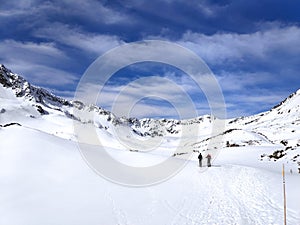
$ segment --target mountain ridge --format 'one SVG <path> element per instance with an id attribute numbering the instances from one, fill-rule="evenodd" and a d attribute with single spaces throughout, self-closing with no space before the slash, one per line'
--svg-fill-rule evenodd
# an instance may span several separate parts
<path id="1" fill-rule="evenodd" d="M 116 117 L 113 113 L 95 105 L 86 105 L 82 102 L 78 100 L 74 100 L 70 101 L 54 95 L 44 89 L 32 85 L 22 77 L 12 72 L 3 65 L 0 65 L 0 83 L 5 90 L 10 90 L 19 102 L 12 107 L 9 102 L 7 107 L 1 105 L 0 114 L 0 123 L 3 127 L 7 124 L 13 123 L 24 124 L 28 126 L 37 128 L 45 132 L 50 132 L 45 128 L 38 128 L 34 121 L 35 118 L 43 118 L 49 121 L 51 124 L 55 122 L 52 117 L 60 119 L 68 118 L 68 126 L 75 121 L 84 124 L 91 124 L 101 131 L 105 135 L 114 136 L 116 127 L 124 127 L 126 131 L 141 138 L 148 137 L 164 137 L 179 138 L 182 133 L 183 126 L 197 126 L 200 136 L 197 142 L 187 144 L 192 148 L 194 152 L 202 152 L 207 150 L 209 141 L 219 136 L 223 138 L 220 144 L 221 148 L 236 148 L 248 146 L 256 147 L 263 146 L 268 146 L 274 148 L 273 152 L 267 154 L 262 152 L 258 159 L 265 161 L 274 161 L 287 160 L 298 164 L 300 169 L 300 121 L 299 117 L 300 111 L 300 89 L 293 93 L 281 102 L 268 111 L 250 116 L 231 119 L 226 120 L 226 125 L 225 130 L 212 137 L 210 133 L 212 128 L 212 117 L 207 115 L 185 120 L 144 118 L 144 119 Z M 63 128 L 56 126 L 56 130 L 53 134 L 74 140 L 76 139 L 71 128 L 66 133 Z M 22 116 L 20 121 L 12 119 L 19 116 L 8 116 L 18 114 L 17 110 Z M 74 110 L 80 111 L 80 114 L 75 116 Z M 187 154 L 183 149 L 178 155 Z M 29 104 L 25 107 L 21 105 L 25 102 Z M 87 115 L 91 115 L 87 117 L 80 115 Z M 129 149 L 137 151 L 139 149 Z M 35 112 L 31 109 L 35 108 Z"/>

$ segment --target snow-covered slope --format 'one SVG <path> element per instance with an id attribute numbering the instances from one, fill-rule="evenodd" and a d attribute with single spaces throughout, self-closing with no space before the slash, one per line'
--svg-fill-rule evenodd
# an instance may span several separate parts
<path id="1" fill-rule="evenodd" d="M 197 168 L 197 162 L 191 161 L 181 172 L 171 179 L 159 185 L 142 188 L 129 188 L 111 183 L 95 174 L 85 163 L 76 147 L 76 143 L 36 130 L 19 126 L 11 126 L 0 129 L 1 146 L 0 153 L 0 214 L 0 225 L 55 225 L 64 224 L 68 225 L 129 224 L 151 225 L 156 224 L 172 224 L 176 225 L 189 224 L 281 224 L 283 220 L 282 192 L 281 175 L 273 170 L 267 170 L 270 165 L 258 167 L 254 159 L 249 161 L 253 155 L 251 149 L 243 149 L 243 159 L 238 150 L 228 149 L 229 152 L 222 152 L 215 162 L 213 167 L 203 173 Z M 299 178 L 296 174 L 287 174 L 287 218 L 288 224 L 299 224 L 300 220 L 298 204 L 300 200 L 298 189 L 300 183 Z M 126 152 L 111 148 L 119 157 L 128 161 L 132 160 L 138 152 Z M 153 155 L 142 154 L 143 160 L 155 160 Z"/>
<path id="2" fill-rule="evenodd" d="M 287 174 L 287 212 L 288 224 L 300 224 L 299 193 L 300 176 L 298 172 L 300 157 L 300 91 L 293 94 L 277 106 L 267 112 L 247 117 L 233 119 L 226 121 L 226 129 L 217 135 L 223 137 L 220 152 L 212 167 L 204 172 L 198 168 L 197 156 L 198 152 L 206 153 L 209 141 L 217 137 L 211 137 L 212 119 L 209 115 L 187 120 L 119 118 L 98 106 L 88 105 L 76 100 L 68 101 L 53 95 L 44 89 L 33 86 L 24 79 L 1 65 L 0 72 L 0 225 L 71 224 L 69 225 L 96 224 L 251 224 L 282 224 L 283 218 L 281 166 L 285 163 Z M 76 136 L 73 130 L 74 122 L 83 126 L 94 126 L 101 141 L 107 148 L 112 156 L 121 162 L 136 166 L 152 165 L 169 157 L 179 158 L 190 150 L 196 152 L 184 169 L 171 179 L 158 185 L 138 189 L 116 185 L 101 178 L 88 167 L 77 149 Z M 163 138 L 156 151 L 145 152 L 140 146 L 124 146 L 115 136 L 115 131 L 121 131 L 129 141 L 133 134 L 140 139 L 148 139 Z M 183 126 L 196 126 L 199 132 L 197 140 L 187 137 L 181 137 Z M 179 154 L 174 154 L 174 149 L 178 149 L 179 138 L 184 139 Z M 80 112 L 74 115 L 74 109 Z"/>
<path id="3" fill-rule="evenodd" d="M 182 130 L 182 126 L 197 125 L 202 138 L 200 144 L 211 138 L 210 136 L 212 123 L 210 116 L 203 116 L 187 120 L 155 119 L 118 118 L 112 113 L 94 105 L 86 105 L 79 101 L 67 101 L 48 92 L 47 90 L 33 86 L 20 76 L 13 73 L 2 65 L 0 67 L 0 79 L 1 89 L 0 96 L 3 99 L 1 107 L 1 117 L 2 123 L 19 122 L 23 121 L 13 121 L 12 118 L 26 120 L 22 123 L 32 123 L 34 128 L 48 132 L 47 127 L 46 129 L 40 128 L 35 124 L 34 119 L 38 117 L 47 120 L 55 126 L 56 121 L 63 120 L 70 124 L 75 120 L 84 123 L 92 123 L 98 128 L 113 134 L 113 128 L 120 125 L 129 127 L 136 135 L 153 137 L 158 136 L 163 136 L 180 137 Z M 297 149 L 300 145 L 300 116 L 300 90 L 291 95 L 286 99 L 269 111 L 256 115 L 228 120 L 226 123 L 226 131 L 219 134 L 223 136 L 223 147 L 251 146 L 256 145 L 260 146 L 267 145 L 272 145 L 286 149 Z M 54 134 L 68 136 L 73 140 L 71 136 L 63 134 L 58 126 Z M 75 108 L 81 112 L 75 116 L 73 112 Z M 196 150 L 204 151 L 207 146 L 204 143 L 203 147 Z M 93 120 L 87 120 L 84 118 L 93 118 Z M 16 114 L 23 115 L 17 118 Z M 87 114 L 93 115 L 86 117 Z"/>
<path id="4" fill-rule="evenodd" d="M 287 161 L 293 165 L 295 170 L 300 167 L 300 90 L 292 94 L 279 104 L 270 110 L 261 114 L 233 119 L 226 121 L 226 127 L 225 132 L 221 132 L 217 135 L 211 137 L 212 119 L 210 116 L 203 116 L 196 118 L 181 121 L 169 119 L 154 119 L 118 118 L 112 113 L 94 105 L 87 105 L 77 100 L 69 101 L 53 95 L 46 90 L 30 84 L 23 78 L 1 65 L 0 68 L 0 96 L 1 100 L 0 111 L 0 127 L 10 123 L 17 123 L 24 127 L 28 127 L 42 131 L 56 136 L 75 141 L 76 139 L 73 129 L 74 120 L 82 124 L 90 124 L 94 125 L 101 136 L 108 136 L 112 138 L 112 143 L 118 142 L 113 137 L 116 131 L 121 129 L 140 137 L 163 137 L 168 142 L 181 136 L 183 127 L 196 126 L 199 133 L 197 139 L 186 144 L 187 148 L 182 148 L 181 152 L 173 155 L 176 157 L 185 153 L 192 149 L 196 152 L 203 152 L 207 150 L 209 141 L 217 137 L 222 137 L 220 146 L 227 148 L 251 147 L 252 148 L 262 146 L 271 147 L 272 151 L 265 152 L 263 151 L 257 156 L 259 160 L 268 161 Z M 138 147 L 134 148 L 129 148 L 128 150 L 139 151 Z M 74 110 L 80 113 L 74 114 Z M 107 142 L 105 138 L 102 141 Z M 40 123 L 41 119 L 44 123 Z"/>

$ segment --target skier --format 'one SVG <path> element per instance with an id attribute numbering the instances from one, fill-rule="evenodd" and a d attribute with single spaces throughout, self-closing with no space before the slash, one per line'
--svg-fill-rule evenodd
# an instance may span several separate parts
<path id="1" fill-rule="evenodd" d="M 207 166 L 210 167 L 211 167 L 211 155 L 209 154 L 206 156 L 207 160 Z"/>
<path id="2" fill-rule="evenodd" d="M 202 157 L 203 159 L 201 152 L 198 156 L 199 162 L 199 166 L 202 167 Z"/>

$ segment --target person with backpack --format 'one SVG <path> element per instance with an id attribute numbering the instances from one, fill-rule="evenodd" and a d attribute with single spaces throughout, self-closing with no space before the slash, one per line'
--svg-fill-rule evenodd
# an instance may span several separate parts
<path id="1" fill-rule="evenodd" d="M 207 160 L 207 166 L 210 167 L 211 167 L 211 155 L 209 154 L 206 156 Z"/>
<path id="2" fill-rule="evenodd" d="M 202 160 L 203 158 L 201 152 L 200 153 L 198 156 L 199 162 L 199 167 L 202 167 Z"/>

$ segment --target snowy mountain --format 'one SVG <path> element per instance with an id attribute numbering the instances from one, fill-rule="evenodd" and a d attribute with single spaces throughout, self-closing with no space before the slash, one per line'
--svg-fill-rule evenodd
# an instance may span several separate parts
<path id="1" fill-rule="evenodd" d="M 11 123 L 23 124 L 36 129 L 62 137 L 67 137 L 70 139 L 75 140 L 70 129 L 66 132 L 59 127 L 54 132 L 43 128 L 40 128 L 34 124 L 36 117 L 42 118 L 51 123 L 55 123 L 52 117 L 58 117 L 66 119 L 67 123 L 71 125 L 72 120 L 76 120 L 84 124 L 91 123 L 98 128 L 106 132 L 110 135 L 113 135 L 113 128 L 117 126 L 126 126 L 131 132 L 142 137 L 151 136 L 149 137 L 162 136 L 179 137 L 183 126 L 197 125 L 201 136 L 200 140 L 195 143 L 190 143 L 195 152 L 205 151 L 210 140 L 216 137 L 209 137 L 212 122 L 210 116 L 203 116 L 196 118 L 181 121 L 170 119 L 154 119 L 118 118 L 114 114 L 95 105 L 87 105 L 77 100 L 71 101 L 55 96 L 46 90 L 32 85 L 22 77 L 12 72 L 3 65 L 0 65 L 0 83 L 2 86 L 2 93 L 10 92 L 10 99 L 16 99 L 15 104 L 4 106 L 2 102 L 1 113 L 1 126 Z M 261 160 L 270 160 L 275 161 L 279 159 L 289 160 L 292 163 L 298 163 L 300 169 L 300 157 L 299 153 L 300 141 L 300 89 L 270 110 L 261 114 L 233 119 L 226 121 L 226 129 L 224 133 L 217 134 L 223 136 L 223 147 L 267 146 L 274 147 L 274 151 L 271 154 L 263 152 L 260 154 Z M 82 111 L 82 115 L 92 113 L 94 120 L 87 120 L 85 116 L 79 117 L 74 115 L 74 108 L 78 110 Z M 16 109 L 24 117 L 11 117 L 16 114 Z M 179 154 L 186 154 L 184 151 Z M 26 118 L 26 122 L 22 121 Z"/>
<path id="2" fill-rule="evenodd" d="M 33 121 L 36 116 L 35 110 L 40 113 L 39 117 L 44 116 L 43 118 L 59 116 L 64 116 L 68 119 L 80 121 L 82 123 L 93 123 L 97 128 L 111 132 L 112 126 L 129 126 L 135 134 L 142 136 L 163 136 L 166 134 L 175 135 L 180 133 L 181 127 L 183 125 L 198 123 L 210 123 L 209 120 L 210 116 L 206 116 L 184 121 L 165 119 L 158 120 L 152 119 L 143 119 L 139 120 L 135 118 L 117 118 L 114 114 L 95 105 L 86 105 L 78 100 L 70 101 L 61 98 L 53 95 L 46 90 L 30 84 L 22 77 L 13 73 L 2 65 L 0 66 L 0 84 L 4 87 L 2 96 L 0 97 L 5 98 L 3 95 L 9 95 L 5 92 L 9 92 L 10 99 L 15 99 L 18 105 L 21 102 L 31 108 L 27 110 L 26 118 L 30 117 Z M 8 108 L 2 107 L 2 111 L 7 113 L 1 117 L 4 123 L 12 122 L 9 120 L 5 120 L 5 115 L 9 115 L 9 105 Z M 84 114 L 93 114 L 94 121 L 86 121 Z M 82 117 L 78 118 L 73 114 L 74 109 L 82 111 Z M 29 110 L 34 111 L 34 115 L 30 115 Z M 33 128 L 39 129 L 37 126 Z M 47 129 L 42 131 L 47 132 Z M 20 109 L 17 111 L 21 111 L 21 107 Z"/>
<path id="3" fill-rule="evenodd" d="M 279 224 L 283 221 L 281 190 L 281 167 L 284 162 L 287 171 L 288 211 L 288 224 L 300 224 L 300 212 L 298 206 L 300 195 L 296 188 L 300 183 L 300 143 L 300 89 L 269 111 L 257 115 L 226 120 L 226 130 L 211 137 L 212 122 L 215 118 L 208 115 L 186 120 L 119 118 L 112 113 L 95 105 L 87 105 L 77 100 L 70 101 L 56 96 L 44 89 L 32 85 L 22 77 L 7 69 L 4 65 L 0 65 L 0 194 L 0 216 L 0 225 L 23 224 L 153 224 Z M 100 178 L 86 165 L 77 149 L 77 137 L 73 129 L 74 123 L 83 126 L 94 126 L 98 136 L 113 156 L 122 162 L 135 166 L 151 165 L 170 156 L 179 159 L 190 151 L 195 152 L 187 166 L 173 178 L 159 185 L 140 189 L 133 189 L 113 184 Z M 207 154 L 210 140 L 221 140 L 219 155 L 213 162 L 214 166 L 205 172 L 197 170 L 198 151 Z M 157 151 L 144 152 L 143 146 L 130 141 L 133 136 L 141 140 L 148 139 L 161 141 Z M 198 132 L 197 138 L 182 137 L 183 129 L 196 128 Z M 115 134 L 122 133 L 121 139 L 129 141 L 129 145 L 123 145 Z M 178 141 L 180 137 L 183 141 L 178 148 Z M 176 147 L 179 151 L 174 153 Z"/>

